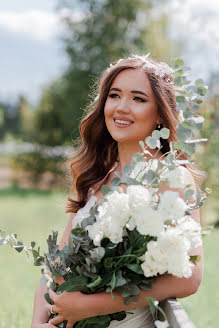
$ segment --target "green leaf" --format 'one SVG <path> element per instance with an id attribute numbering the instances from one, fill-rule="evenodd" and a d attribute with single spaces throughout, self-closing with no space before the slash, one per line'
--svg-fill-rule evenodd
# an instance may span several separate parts
<path id="1" fill-rule="evenodd" d="M 122 291 L 122 296 L 124 297 L 128 297 L 136 295 L 138 295 L 140 291 L 139 287 L 135 285 L 129 285 L 121 287 Z"/>
<path id="2" fill-rule="evenodd" d="M 13 246 L 16 250 L 16 251 L 20 253 L 21 252 L 23 252 L 21 251 L 25 248 L 24 247 L 23 243 L 22 243 L 18 241 L 16 245 L 14 246 Z"/>
<path id="3" fill-rule="evenodd" d="M 122 271 L 120 269 L 118 272 L 117 270 L 116 277 L 116 287 L 119 287 L 124 285 L 128 282 L 127 281 L 122 275 Z"/>
<path id="4" fill-rule="evenodd" d="M 197 79 L 195 82 L 196 87 L 198 88 L 200 86 L 204 86 L 204 81 L 201 79 Z"/>
<path id="5" fill-rule="evenodd" d="M 186 98 L 183 96 L 176 96 L 176 101 L 179 103 L 187 103 Z"/>
<path id="6" fill-rule="evenodd" d="M 207 94 L 208 90 L 208 88 L 204 86 L 198 86 L 197 91 L 199 95 L 204 96 Z"/>
<path id="7" fill-rule="evenodd" d="M 148 136 L 145 140 L 146 143 L 151 149 L 155 149 L 157 145 L 156 140 L 157 139 L 155 139 L 150 136 Z"/>
<path id="8" fill-rule="evenodd" d="M 187 107 L 187 103 L 179 103 L 176 107 L 177 110 L 182 111 L 180 110 L 184 111 Z"/>
<path id="9" fill-rule="evenodd" d="M 116 277 L 115 272 L 114 270 L 113 274 L 110 285 L 111 289 L 112 292 L 115 288 L 116 284 Z"/>
<path id="10" fill-rule="evenodd" d="M 99 275 L 95 280 L 87 285 L 88 288 L 93 288 L 98 286 L 102 281 L 101 277 Z"/>
<path id="11" fill-rule="evenodd" d="M 158 140 L 161 136 L 160 131 L 158 130 L 154 130 L 152 133 L 152 138 L 155 138 L 153 139 Z"/>
<path id="12" fill-rule="evenodd" d="M 173 67 L 175 69 L 180 68 L 184 66 L 184 61 L 180 58 L 176 58 L 172 60 L 171 61 L 171 67 Z"/>
<path id="13" fill-rule="evenodd" d="M 130 269 L 132 271 L 139 274 L 144 274 L 144 273 L 140 265 L 136 264 L 127 264 L 126 267 Z"/>
<path id="14" fill-rule="evenodd" d="M 156 304 L 155 306 L 156 299 L 148 297 L 145 298 L 149 301 L 149 304 L 150 308 L 153 318 L 155 316 L 156 308 Z"/>
<path id="15" fill-rule="evenodd" d="M 104 196 L 108 194 L 111 190 L 108 186 L 104 185 L 101 186 L 101 191 L 103 195 Z"/>
<path id="16" fill-rule="evenodd" d="M 31 243 L 31 247 L 34 248 L 36 244 L 33 240 Z"/>
<path id="17" fill-rule="evenodd" d="M 69 292 L 75 291 L 79 291 L 81 288 L 79 287 L 83 287 L 87 285 L 88 283 L 88 278 L 84 276 L 76 276 L 68 280 L 62 284 L 58 287 L 57 291 L 63 291 L 65 290 Z"/>
<path id="18" fill-rule="evenodd" d="M 201 256 L 199 255 L 195 255 L 197 256 L 190 256 L 190 261 L 194 263 L 195 264 L 199 262 L 201 258 Z"/>
<path id="19" fill-rule="evenodd" d="M 191 122 L 187 121 L 183 121 L 180 125 L 183 127 L 187 129 L 191 129 L 191 131 L 194 127 L 194 126 Z"/>
<path id="20" fill-rule="evenodd" d="M 192 130 L 190 129 L 185 128 L 180 124 L 177 128 L 177 135 L 180 141 L 185 141 L 191 139 L 193 136 L 194 135 Z"/>
<path id="21" fill-rule="evenodd" d="M 126 165 L 123 169 L 122 173 L 123 171 L 123 175 L 126 175 L 130 173 L 131 169 L 131 165 Z"/>
<path id="22" fill-rule="evenodd" d="M 185 201 L 187 201 L 193 196 L 194 192 L 194 190 L 190 189 L 185 192 L 185 196 L 183 197 L 185 197 Z"/>
<path id="23" fill-rule="evenodd" d="M 145 146 L 143 141 L 139 141 L 139 143 L 143 151 L 144 151 Z"/>
<path id="24" fill-rule="evenodd" d="M 175 150 L 176 149 L 178 149 L 184 151 L 186 154 L 191 155 L 194 153 L 195 149 L 194 144 L 186 144 L 180 141 L 178 141 L 174 143 Z"/>
<path id="25" fill-rule="evenodd" d="M 47 293 L 45 294 L 44 295 L 45 300 L 46 298 L 47 303 L 51 304 L 51 305 L 55 303 L 50 299 L 50 298 L 48 293 Z"/>
<path id="26" fill-rule="evenodd" d="M 110 182 L 110 184 L 112 188 L 118 186 L 119 185 L 121 181 L 120 178 L 116 177 L 117 178 L 113 178 Z"/>
<path id="27" fill-rule="evenodd" d="M 160 130 L 161 138 L 166 139 L 168 139 L 170 134 L 170 130 L 167 128 L 163 128 Z"/>

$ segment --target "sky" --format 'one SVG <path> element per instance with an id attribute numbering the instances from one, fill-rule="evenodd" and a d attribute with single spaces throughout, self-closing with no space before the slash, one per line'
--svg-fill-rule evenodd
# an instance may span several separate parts
<path id="1" fill-rule="evenodd" d="M 14 99 L 19 94 L 24 94 L 31 102 L 36 102 L 44 85 L 48 83 L 62 72 L 67 63 L 67 58 L 64 52 L 61 37 L 63 30 L 60 21 L 61 12 L 55 10 L 56 0 L 8 0 L 0 2 L 0 62 L 1 66 L 0 73 L 0 99 Z M 170 5 L 167 7 L 162 6 L 157 9 L 171 14 L 170 34 L 170 38 L 175 39 L 186 40 L 186 45 L 184 53 L 182 55 L 188 65 L 191 66 L 194 73 L 197 77 L 207 78 L 209 72 L 219 71 L 219 0 L 172 0 Z M 154 14 L 156 19 L 156 10 Z"/>

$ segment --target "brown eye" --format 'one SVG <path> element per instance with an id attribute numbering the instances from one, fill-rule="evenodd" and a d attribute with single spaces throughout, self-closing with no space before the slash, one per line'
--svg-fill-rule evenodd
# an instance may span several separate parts
<path id="1" fill-rule="evenodd" d="M 139 102 L 145 102 L 147 101 L 139 97 L 134 97 L 134 100 L 137 100 Z"/>
<path id="2" fill-rule="evenodd" d="M 111 98 L 115 98 L 119 95 L 117 94 L 110 94 L 109 97 Z"/>

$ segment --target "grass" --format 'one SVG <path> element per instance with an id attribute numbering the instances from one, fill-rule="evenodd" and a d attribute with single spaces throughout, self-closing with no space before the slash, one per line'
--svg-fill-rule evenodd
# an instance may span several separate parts
<path id="1" fill-rule="evenodd" d="M 25 244 L 29 245 L 31 241 L 36 241 L 37 245 L 40 245 L 42 253 L 47 250 L 46 239 L 51 232 L 59 230 L 59 240 L 69 217 L 64 211 L 64 207 L 67 195 L 63 192 L 56 192 L 20 189 L 15 187 L 5 188 L 0 190 L 0 229 L 6 230 L 10 233 L 17 233 L 19 238 L 22 239 Z M 1 278 L 0 287 L 0 328 L 29 328 L 31 325 L 34 297 L 36 286 L 40 277 L 40 267 L 34 267 L 32 257 L 28 259 L 25 253 L 17 253 L 9 247 L 0 248 L 0 274 Z M 205 262 L 205 267 L 203 281 L 197 293 L 180 301 L 197 328 L 217 328 L 217 310 L 219 307 L 219 289 L 217 268 L 219 267 L 219 259 L 217 255 L 219 252 L 219 228 L 204 238 Z"/>

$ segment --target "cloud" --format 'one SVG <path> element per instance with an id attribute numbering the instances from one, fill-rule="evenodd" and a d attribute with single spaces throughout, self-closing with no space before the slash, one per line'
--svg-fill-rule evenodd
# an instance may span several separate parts
<path id="1" fill-rule="evenodd" d="M 0 29 L 9 31 L 11 33 L 15 34 L 19 34 L 27 37 L 36 39 L 40 41 L 46 41 L 52 38 L 57 35 L 58 29 L 60 22 L 59 23 L 60 18 L 58 14 L 52 12 L 48 12 L 37 10 L 29 10 L 31 11 L 22 12 L 0 11 Z"/>

